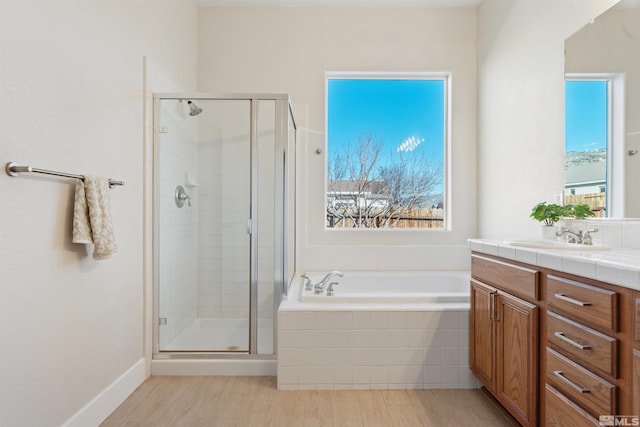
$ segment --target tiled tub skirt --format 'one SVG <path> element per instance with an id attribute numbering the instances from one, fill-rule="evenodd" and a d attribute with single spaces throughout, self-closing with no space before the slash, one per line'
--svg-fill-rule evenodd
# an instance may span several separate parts
<path id="1" fill-rule="evenodd" d="M 420 311 L 416 310 L 399 311 L 361 310 L 321 311 L 294 311 L 280 310 L 278 316 L 278 389 L 284 390 L 323 389 L 445 389 L 478 388 L 479 384 L 469 369 L 468 355 L 469 351 L 469 310 Z"/>

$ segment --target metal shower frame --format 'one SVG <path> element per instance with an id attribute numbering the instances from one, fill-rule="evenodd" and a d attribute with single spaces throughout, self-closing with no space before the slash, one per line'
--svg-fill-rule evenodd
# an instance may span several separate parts
<path id="1" fill-rule="evenodd" d="M 289 123 L 290 117 L 295 133 L 296 125 L 289 94 L 268 93 L 264 94 L 253 93 L 245 94 L 195 93 L 153 93 L 154 113 L 153 133 L 154 201 L 159 197 L 155 183 L 158 179 L 156 142 L 158 135 L 160 100 L 191 100 L 195 101 L 216 100 L 250 100 L 251 188 L 251 219 L 258 218 L 258 194 L 256 190 L 258 184 L 257 165 L 252 156 L 257 152 L 258 136 L 257 132 L 258 114 L 258 101 L 264 100 L 275 101 L 275 147 L 276 151 L 275 178 L 275 188 L 281 190 L 275 192 L 274 232 L 275 238 L 275 247 L 282 249 L 275 252 L 274 259 L 273 335 L 273 354 L 257 354 L 258 312 L 258 265 L 256 261 L 258 253 L 257 222 L 253 220 L 250 249 L 250 278 L 249 353 L 213 351 L 183 352 L 159 352 L 159 301 L 158 297 L 159 287 L 159 251 L 157 245 L 159 231 L 156 222 L 159 215 L 158 205 L 154 202 L 153 251 L 153 318 L 155 323 L 153 329 L 153 359 L 275 359 L 277 350 L 277 312 L 281 299 L 286 296 L 288 287 L 288 271 L 295 271 L 295 266 L 288 266 L 292 250 L 295 265 L 295 249 L 287 246 L 287 225 L 295 221 L 295 200 L 287 200 L 288 195 L 286 191 L 292 185 L 295 193 L 295 176 L 291 177 L 287 174 Z M 285 206 L 285 201 L 294 205 L 294 218 L 289 218 L 289 214 Z M 295 226 L 292 231 L 295 243 Z M 295 156 L 291 161 L 296 162 Z"/>

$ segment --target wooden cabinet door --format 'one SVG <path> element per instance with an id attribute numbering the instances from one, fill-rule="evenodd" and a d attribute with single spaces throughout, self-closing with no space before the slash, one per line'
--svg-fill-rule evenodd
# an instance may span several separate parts
<path id="1" fill-rule="evenodd" d="M 497 353 L 496 357 L 497 367 L 497 398 L 517 420 L 526 426 L 537 426 L 538 374 L 538 307 L 525 301 L 502 292 L 498 292 L 499 296 L 495 312 L 494 321 L 497 326 Z"/>
<path id="2" fill-rule="evenodd" d="M 494 310 L 493 304 L 497 295 L 497 290 L 472 279 L 471 284 L 470 315 L 470 365 L 472 371 L 478 379 L 493 394 L 495 394 L 496 379 L 495 348 L 495 324 L 492 319 L 492 314 Z"/>

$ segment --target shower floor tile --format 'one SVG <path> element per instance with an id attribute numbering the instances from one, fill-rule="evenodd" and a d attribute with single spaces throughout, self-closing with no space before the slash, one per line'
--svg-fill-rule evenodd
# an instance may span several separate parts
<path id="1" fill-rule="evenodd" d="M 249 324 L 247 319 L 227 319 L 197 318 L 179 335 L 172 341 L 159 350 L 162 351 L 189 352 L 208 351 L 241 352 L 248 352 L 249 342 Z M 258 334 L 258 353 L 263 354 L 273 353 L 273 331 L 269 320 L 269 325 L 261 327 L 259 323 L 268 323 L 259 321 Z"/>

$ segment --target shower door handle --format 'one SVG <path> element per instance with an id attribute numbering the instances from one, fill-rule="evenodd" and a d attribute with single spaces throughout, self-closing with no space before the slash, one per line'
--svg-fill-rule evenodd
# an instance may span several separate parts
<path id="1" fill-rule="evenodd" d="M 248 219 L 247 222 L 247 234 L 251 234 L 250 235 L 253 233 L 252 224 L 252 219 Z"/>

